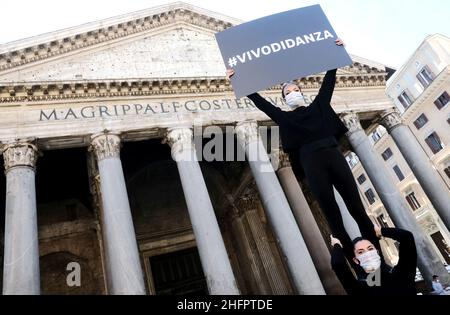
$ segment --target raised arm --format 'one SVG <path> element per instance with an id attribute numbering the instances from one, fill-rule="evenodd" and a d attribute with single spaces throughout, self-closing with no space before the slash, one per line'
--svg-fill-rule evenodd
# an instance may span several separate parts
<path id="1" fill-rule="evenodd" d="M 346 262 L 342 247 L 339 245 L 334 245 L 331 252 L 331 266 L 337 277 L 343 286 L 346 291 L 348 295 L 357 295 L 360 288 L 358 282 L 351 271 L 350 268 Z"/>
<path id="2" fill-rule="evenodd" d="M 381 235 L 385 237 L 390 238 L 399 242 L 399 259 L 398 263 L 395 267 L 395 270 L 402 273 L 407 272 L 407 273 L 416 274 L 417 258 L 417 252 L 413 234 L 409 231 L 397 228 L 381 228 Z"/>
<path id="3" fill-rule="evenodd" d="M 265 99 L 260 95 L 257 93 L 253 93 L 253 94 L 246 96 L 251 100 L 252 100 L 256 107 L 268 115 L 273 121 L 279 125 L 286 117 L 286 112 L 285 112 L 271 103 Z"/>
<path id="4" fill-rule="evenodd" d="M 345 289 L 349 295 L 355 295 L 359 293 L 358 290 L 360 286 L 357 280 L 356 280 L 347 263 L 344 255 L 342 245 L 340 241 L 332 236 L 331 237 L 331 243 L 332 247 L 331 256 L 331 266 L 336 275 Z"/>
<path id="5" fill-rule="evenodd" d="M 337 69 L 333 69 L 335 70 L 329 70 L 326 74 L 318 94 L 315 100 L 313 101 L 319 104 L 330 104 L 331 100 L 334 90 L 336 81 L 336 77 Z"/>

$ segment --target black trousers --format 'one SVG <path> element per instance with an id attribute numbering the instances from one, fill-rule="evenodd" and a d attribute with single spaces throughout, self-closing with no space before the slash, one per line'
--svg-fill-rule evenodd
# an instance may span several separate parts
<path id="1" fill-rule="evenodd" d="M 313 194 L 318 201 L 325 215 L 334 236 L 341 241 L 345 255 L 350 261 L 354 257 L 352 241 L 345 230 L 340 210 L 335 198 L 333 187 L 340 193 L 350 213 L 357 223 L 363 237 L 369 240 L 380 250 L 379 242 L 374 230 L 374 225 L 367 215 L 359 194 L 356 182 L 345 158 L 338 147 L 333 146 L 319 149 L 316 151 L 305 154 L 300 157 L 300 161 L 303 167 L 307 181 Z"/>

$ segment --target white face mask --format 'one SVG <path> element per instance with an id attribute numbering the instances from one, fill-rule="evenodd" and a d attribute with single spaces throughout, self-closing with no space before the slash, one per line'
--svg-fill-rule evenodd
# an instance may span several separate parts
<path id="1" fill-rule="evenodd" d="M 287 95 L 286 95 L 285 99 L 288 106 L 292 108 L 295 108 L 301 106 L 307 106 L 304 97 L 302 93 L 298 91 L 292 91 L 292 92 Z"/>
<path id="2" fill-rule="evenodd" d="M 360 262 L 360 266 L 368 273 L 371 273 L 377 270 L 381 265 L 381 259 L 377 251 L 376 250 L 372 250 L 360 255 L 355 258 Z"/>

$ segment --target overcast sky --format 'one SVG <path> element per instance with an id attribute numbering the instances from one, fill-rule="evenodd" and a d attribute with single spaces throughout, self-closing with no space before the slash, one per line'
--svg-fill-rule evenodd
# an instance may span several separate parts
<path id="1" fill-rule="evenodd" d="M 338 35 L 346 41 L 348 51 L 353 54 L 382 63 L 398 69 L 412 54 L 426 36 L 435 33 L 440 33 L 450 37 L 450 24 L 449 20 L 450 0 L 282 0 L 185 0 L 184 2 L 246 21 L 287 10 L 320 3 Z M 17 0 L 13 1 L 2 1 L 0 24 L 0 44 L 114 16 L 173 2 L 161 0 L 78 0 L 71 1 L 52 0 Z"/>

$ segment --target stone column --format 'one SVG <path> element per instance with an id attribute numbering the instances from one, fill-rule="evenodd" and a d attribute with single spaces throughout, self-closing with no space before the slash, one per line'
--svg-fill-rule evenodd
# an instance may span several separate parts
<path id="1" fill-rule="evenodd" d="M 277 295 L 288 295 L 293 294 L 294 290 L 287 282 L 289 282 L 289 277 L 284 267 L 282 266 L 281 255 L 274 256 L 273 241 L 269 240 L 269 236 L 265 227 L 265 226 L 261 221 L 260 215 L 257 208 L 246 211 L 245 215 L 259 254 L 272 290 L 272 294 Z"/>
<path id="2" fill-rule="evenodd" d="M 35 183 L 35 171 L 37 156 L 37 148 L 33 145 L 29 143 L 15 143 L 5 147 L 3 151 L 6 177 L 6 200 L 4 258 L 3 279 L 3 295 L 36 295 L 40 294 L 40 281 L 39 258 L 36 202 Z"/>
<path id="3" fill-rule="evenodd" d="M 195 148 L 193 142 L 193 133 L 191 129 L 185 128 L 173 129 L 168 131 L 165 141 L 171 146 L 172 158 L 176 161 L 188 209 L 191 222 L 196 240 L 203 269 L 206 277 L 209 293 L 213 295 L 238 295 L 239 291 L 237 287 L 236 282 L 219 227 L 201 170 L 196 155 Z"/>
<path id="4" fill-rule="evenodd" d="M 245 209 L 242 216 L 242 222 L 245 222 L 245 231 L 254 248 L 257 264 L 261 266 L 264 274 L 269 284 L 269 294 L 278 295 L 292 295 L 295 291 L 289 279 L 289 276 L 283 265 L 282 257 L 279 253 L 278 249 L 274 243 L 274 239 L 267 229 L 266 224 L 265 216 L 258 197 L 257 187 L 252 184 L 245 189 L 245 193 L 241 195 L 238 199 L 235 199 L 234 204 L 238 209 Z M 258 280 L 261 286 L 265 284 L 264 280 Z M 261 294 L 267 294 L 263 292 Z"/>
<path id="5" fill-rule="evenodd" d="M 101 134 L 92 136 L 91 149 L 94 151 L 98 161 L 98 167 L 100 178 L 100 187 L 102 200 L 103 210 L 101 214 L 102 230 L 104 243 L 108 285 L 108 290 L 111 294 L 116 295 L 122 294 L 127 295 L 144 295 L 146 292 L 144 280 L 132 217 L 128 199 L 125 181 L 120 156 L 120 147 L 121 141 L 119 136 L 112 134 Z"/>
<path id="6" fill-rule="evenodd" d="M 390 175 L 380 156 L 374 149 L 360 123 L 358 114 L 350 113 L 343 116 L 342 120 L 350 130 L 347 134 L 349 140 L 365 169 L 376 190 L 388 212 L 397 227 L 408 230 L 414 234 L 417 249 L 418 259 L 418 266 L 422 274 L 429 285 L 433 274 L 438 275 L 443 283 L 450 283 L 450 278 L 439 257 L 433 250 L 433 248 L 429 240 L 422 230 L 414 217 L 412 212 L 394 181 Z"/>
<path id="7" fill-rule="evenodd" d="M 234 245 L 236 250 L 241 271 L 246 276 L 245 279 L 247 289 L 251 294 L 264 295 L 272 294 L 269 282 L 262 263 L 257 251 L 257 248 L 252 238 L 251 231 L 246 220 L 245 213 L 245 209 L 237 208 L 228 211 L 227 216 L 230 221 L 229 226 L 233 233 Z"/>
<path id="8" fill-rule="evenodd" d="M 443 182 L 438 173 L 431 164 L 430 160 L 414 136 L 409 127 L 403 124 L 397 111 L 389 111 L 384 113 L 381 119 L 381 123 L 389 132 L 414 174 L 420 184 L 447 228 L 450 230 L 450 193 Z"/>
<path id="9" fill-rule="evenodd" d="M 330 264 L 331 258 L 329 250 L 325 242 L 301 188 L 296 178 L 289 161 L 287 154 L 280 150 L 278 157 L 280 162 L 278 170 L 276 172 L 300 230 L 321 280 L 325 290 L 329 294 L 335 295 L 340 294 L 345 294 L 345 291 L 332 269 Z"/>
<path id="10" fill-rule="evenodd" d="M 344 227 L 347 233 L 352 240 L 356 238 L 361 236 L 361 233 L 359 229 L 358 225 L 351 215 L 342 197 L 337 190 L 333 186 L 336 201 L 340 210 L 344 225 Z"/>
<path id="11" fill-rule="evenodd" d="M 262 201 L 268 217 L 280 245 L 281 249 L 287 260 L 287 265 L 296 288 L 299 294 L 325 294 L 325 292 L 316 269 L 309 253 L 307 247 L 298 227 L 285 195 L 277 178 L 266 151 L 258 134 L 257 126 L 256 122 L 246 122 L 238 124 L 236 130 L 239 142 L 244 149 L 251 169 L 259 190 Z"/>

